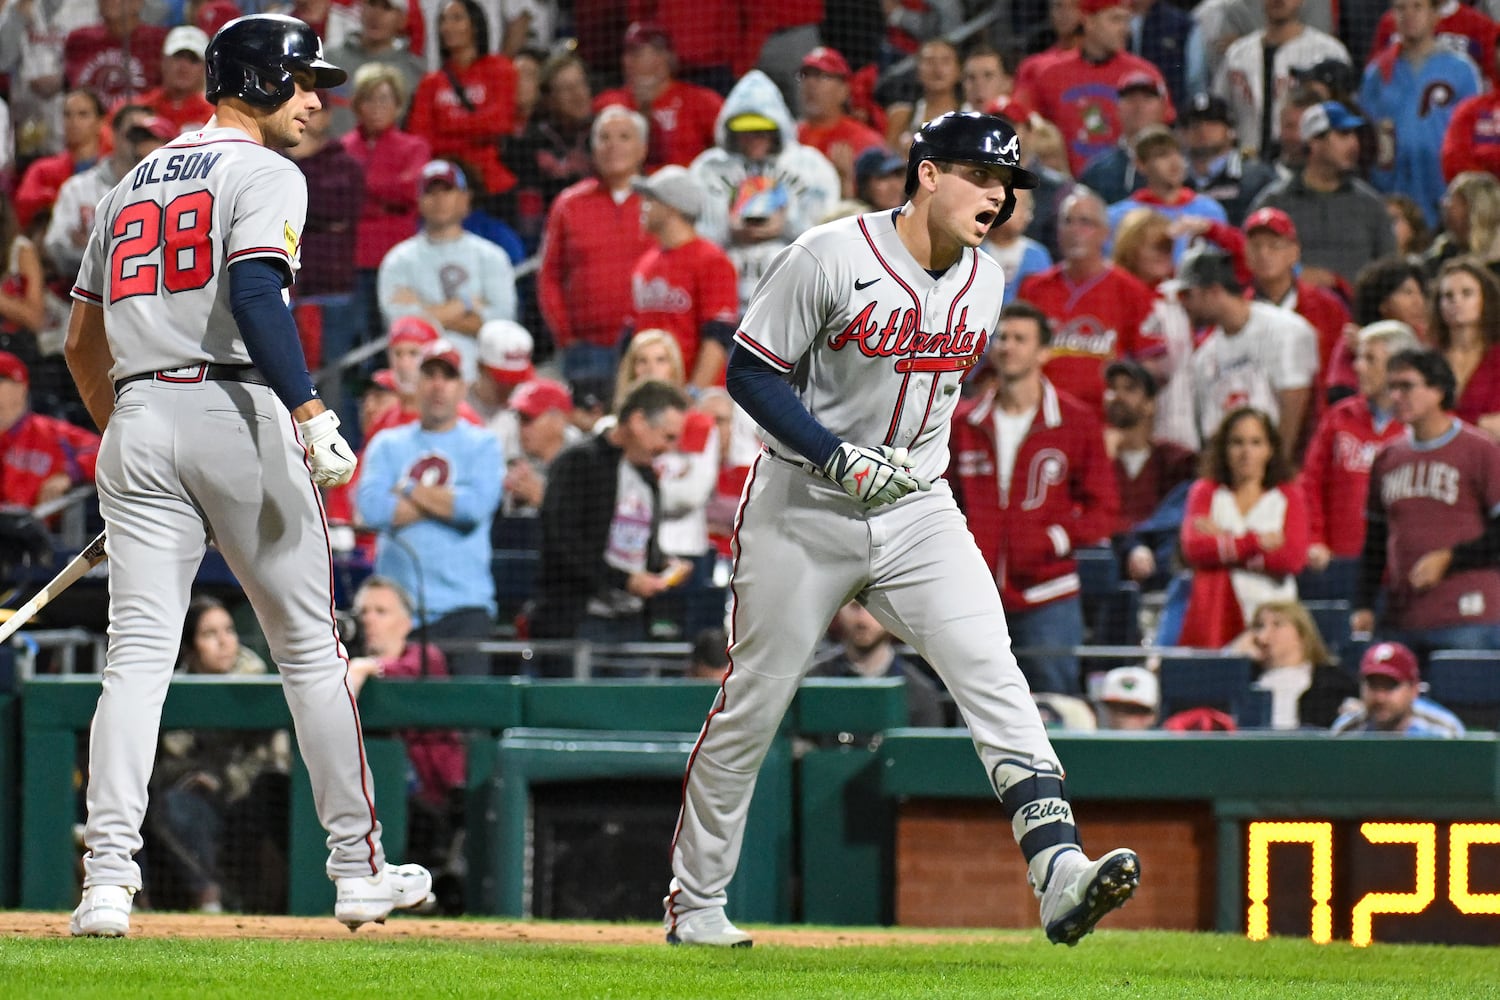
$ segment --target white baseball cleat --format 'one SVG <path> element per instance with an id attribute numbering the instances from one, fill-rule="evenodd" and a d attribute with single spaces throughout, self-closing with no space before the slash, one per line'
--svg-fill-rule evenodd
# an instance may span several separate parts
<path id="1" fill-rule="evenodd" d="M 689 910 L 679 916 L 669 918 L 666 936 L 667 943 L 674 945 L 698 945 L 719 947 L 750 948 L 753 943 L 750 935 L 734 926 L 728 919 L 722 907 L 709 907 L 700 909 Z"/>
<path id="2" fill-rule="evenodd" d="M 125 886 L 113 885 L 96 885 L 86 889 L 78 906 L 72 913 L 69 926 L 72 936 L 123 937 L 129 933 L 133 890 Z"/>
<path id="3" fill-rule="evenodd" d="M 1132 850 L 1121 848 L 1110 852 L 1091 864 L 1082 851 L 1068 851 L 1059 856 L 1049 881 L 1041 896 L 1040 910 L 1042 923 L 1051 942 L 1074 946 L 1108 913 L 1124 904 L 1139 886 L 1140 868 L 1139 859 Z"/>
<path id="4" fill-rule="evenodd" d="M 420 864 L 385 866 L 379 875 L 342 877 L 335 879 L 336 890 L 335 917 L 353 932 L 367 922 L 383 923 L 392 910 L 416 908 L 433 898 L 431 873 Z"/>

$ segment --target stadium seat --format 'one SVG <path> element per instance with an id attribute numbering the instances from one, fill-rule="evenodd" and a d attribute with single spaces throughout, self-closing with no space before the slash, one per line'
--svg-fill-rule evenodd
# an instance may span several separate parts
<path id="1" fill-rule="evenodd" d="M 1303 601 L 1352 601 L 1356 598 L 1359 559 L 1344 557 L 1332 559 L 1327 567 L 1321 571 L 1306 569 L 1297 577 L 1298 593 Z"/>
<path id="2" fill-rule="evenodd" d="M 1113 549 L 1107 546 L 1092 546 L 1078 549 L 1073 553 L 1081 585 L 1081 591 L 1086 603 L 1091 598 L 1112 596 L 1120 579 L 1119 565 Z"/>
<path id="3" fill-rule="evenodd" d="M 1312 618 L 1325 644 L 1335 657 L 1340 657 L 1351 638 L 1350 624 L 1351 604 L 1346 600 L 1311 600 L 1304 598 L 1302 602 Z"/>
<path id="4" fill-rule="evenodd" d="M 1226 654 L 1216 650 L 1205 650 L 1200 652 L 1176 652 L 1162 657 L 1159 669 L 1161 693 L 1161 714 L 1163 718 L 1183 710 L 1203 706 L 1212 707 L 1237 716 L 1246 701 L 1252 676 L 1252 663 L 1246 655 Z"/>
<path id="5" fill-rule="evenodd" d="M 1500 651 L 1444 650 L 1431 653 L 1426 670 L 1429 697 L 1456 714 L 1468 726 L 1485 729 L 1500 729 Z"/>

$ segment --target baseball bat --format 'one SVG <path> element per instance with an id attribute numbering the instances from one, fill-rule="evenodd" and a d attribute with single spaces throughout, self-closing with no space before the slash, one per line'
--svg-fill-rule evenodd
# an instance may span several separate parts
<path id="1" fill-rule="evenodd" d="M 93 567 L 105 560 L 105 534 L 102 530 L 86 548 L 71 560 L 40 592 L 0 625 L 0 643 L 5 642 L 52 600 L 81 578 Z"/>

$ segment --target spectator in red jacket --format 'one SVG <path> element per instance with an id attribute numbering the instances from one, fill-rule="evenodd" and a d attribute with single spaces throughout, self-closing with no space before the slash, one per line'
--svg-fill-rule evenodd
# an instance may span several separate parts
<path id="1" fill-rule="evenodd" d="M 675 58 L 670 35 L 661 25 L 649 22 L 631 23 L 625 35 L 623 58 L 624 86 L 602 92 L 593 100 L 596 112 L 615 104 L 640 112 L 650 122 L 649 145 L 646 160 L 648 171 L 667 164 L 689 165 L 697 155 L 715 144 L 714 125 L 723 102 L 722 97 L 710 89 L 674 78 Z"/>
<path id="2" fill-rule="evenodd" d="M 797 141 L 820 150 L 839 171 L 843 197 L 856 197 L 856 162 L 860 154 L 871 148 L 884 148 L 884 137 L 849 113 L 851 69 L 843 56 L 836 49 L 820 46 L 804 57 L 799 74 L 799 102 L 801 114 L 798 121 Z"/>
<path id="3" fill-rule="evenodd" d="M 74 89 L 66 95 L 63 105 L 63 152 L 33 161 L 22 176 L 14 197 L 16 212 L 23 231 L 30 232 L 38 214 L 51 209 L 65 180 L 92 167 L 104 151 L 103 132 L 105 121 L 105 106 L 97 95 L 90 90 Z"/>
<path id="4" fill-rule="evenodd" d="M 450 0 L 441 7 L 438 23 L 442 68 L 421 79 L 413 98 L 406 128 L 429 141 L 434 157 L 463 161 L 477 172 L 488 196 L 505 194 L 517 183 L 514 175 L 500 159 L 499 144 L 515 130 L 517 73 L 510 59 L 490 53 L 488 20 L 483 8 L 474 0 Z"/>
<path id="5" fill-rule="evenodd" d="M 1362 328 L 1354 364 L 1359 383 L 1359 395 L 1343 399 L 1324 412 L 1313 433 L 1305 455 L 1300 480 L 1309 515 L 1308 567 L 1315 570 L 1325 569 L 1333 557 L 1354 558 L 1361 554 L 1365 533 L 1365 507 L 1370 469 L 1376 453 L 1386 443 L 1404 435 L 1404 426 L 1394 418 L 1386 383 L 1386 360 L 1397 352 L 1420 345 L 1413 329 L 1400 321 L 1384 320 Z"/>
<path id="6" fill-rule="evenodd" d="M 93 481 L 100 439 L 98 435 L 61 420 L 32 412 L 29 403 L 29 370 L 19 357 L 9 352 L 0 351 L 0 506 L 20 506 L 31 508 L 61 496 L 74 486 Z"/>
<path id="7" fill-rule="evenodd" d="M 397 244 L 412 235 L 418 227 L 419 178 L 424 165 L 432 159 L 431 147 L 426 139 L 406 133 L 396 126 L 406 99 L 404 78 L 400 72 L 383 64 L 370 63 L 355 73 L 351 102 L 358 126 L 341 138 L 342 149 L 363 168 L 364 198 L 357 226 L 354 256 L 356 271 L 356 308 L 365 331 L 379 330 L 383 324 L 377 294 L 378 268 L 387 253 Z"/>
<path id="8" fill-rule="evenodd" d="M 556 198 L 548 217 L 537 284 L 540 307 L 554 342 L 561 351 L 564 376 L 568 380 L 584 377 L 614 377 L 617 365 L 617 344 L 626 318 L 632 311 L 631 271 L 635 263 L 654 244 L 642 227 L 641 197 L 632 190 L 632 181 L 639 175 L 646 156 L 648 127 L 644 116 L 616 104 L 601 111 L 592 126 L 593 163 L 597 176 L 573 185 Z"/>
<path id="9" fill-rule="evenodd" d="M 1106 540 L 1118 527 L 1118 492 L 1098 421 L 1087 406 L 1058 391 L 1042 373 L 1052 332 L 1046 315 L 1030 304 L 1018 301 L 1005 307 L 988 349 L 988 362 L 996 376 L 994 388 L 970 403 L 961 404 L 953 419 L 949 480 L 981 551 L 994 572 L 1005 605 L 1013 646 L 1032 690 L 1076 695 L 1082 692 L 1078 660 L 1071 652 L 1028 653 L 1029 648 L 1057 650 L 1083 643 L 1084 632 L 1074 549 Z"/>
<path id="10" fill-rule="evenodd" d="M 172 29 L 167 35 L 162 48 L 161 71 L 161 85 L 139 95 L 136 102 L 152 109 L 157 116 L 172 122 L 179 132 L 199 128 L 214 116 L 214 106 L 206 100 L 205 52 L 210 38 L 200 29 L 190 25 L 182 25 Z"/>
<path id="11" fill-rule="evenodd" d="M 1292 468 L 1283 455 L 1280 437 L 1270 417 L 1255 408 L 1241 407 L 1226 414 L 1205 455 L 1203 474 L 1191 487 L 1181 531 L 1182 556 L 1193 572 L 1191 591 L 1178 645 L 1220 648 L 1238 636 L 1262 603 L 1297 599 L 1296 574 L 1305 567 L 1308 544 L 1308 515 L 1301 491 L 1291 480 Z"/>
<path id="12" fill-rule="evenodd" d="M 161 83 L 161 63 L 158 57 L 168 32 L 164 26 L 143 23 L 141 17 L 145 0 L 97 0 L 100 22 L 76 28 L 67 35 L 63 48 L 64 76 L 70 87 L 93 90 L 108 107 L 130 100 Z"/>
<path id="13" fill-rule="evenodd" d="M 1441 149 L 1441 169 L 1445 181 L 1451 182 L 1458 174 L 1468 171 L 1481 171 L 1491 174 L 1500 173 L 1500 91 L 1491 90 L 1465 99 L 1454 108 L 1447 127 Z"/>
<path id="14" fill-rule="evenodd" d="M 722 248 L 698 235 L 694 223 L 701 212 L 706 194 L 695 177 L 686 169 L 670 164 L 647 178 L 636 178 L 633 188 L 643 197 L 643 225 L 657 243 L 638 260 L 632 273 L 633 310 L 630 327 L 636 332 L 654 328 L 668 331 L 677 342 L 687 377 L 685 385 L 694 391 L 723 384 L 725 367 L 740 313 L 736 270 Z"/>

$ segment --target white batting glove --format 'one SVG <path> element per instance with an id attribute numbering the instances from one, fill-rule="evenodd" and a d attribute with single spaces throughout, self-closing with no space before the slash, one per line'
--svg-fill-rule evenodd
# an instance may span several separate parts
<path id="1" fill-rule="evenodd" d="M 918 491 L 926 492 L 932 490 L 932 482 L 921 477 L 915 475 L 909 459 L 909 450 L 904 447 L 890 449 L 882 446 L 881 450 L 889 453 L 889 457 L 892 463 L 916 479 Z"/>
<path id="2" fill-rule="evenodd" d="M 903 449 L 894 449 L 884 446 L 873 449 L 842 443 L 824 466 L 824 474 L 853 497 L 870 507 L 891 503 L 922 487 L 922 481 L 893 461 Z"/>
<path id="3" fill-rule="evenodd" d="M 357 464 L 353 449 L 338 432 L 340 422 L 333 410 L 326 410 L 298 424 L 303 444 L 310 463 L 314 482 L 323 488 L 347 484 L 353 477 Z"/>

